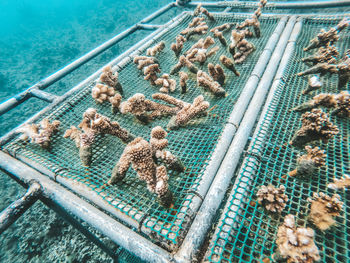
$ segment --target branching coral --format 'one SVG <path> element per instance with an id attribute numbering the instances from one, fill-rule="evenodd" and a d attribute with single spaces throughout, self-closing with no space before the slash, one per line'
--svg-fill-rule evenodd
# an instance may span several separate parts
<path id="1" fill-rule="evenodd" d="M 205 21 L 204 22 L 204 18 L 201 18 L 195 17 L 192 21 L 188 26 L 188 27 L 179 33 L 184 36 L 185 36 L 187 40 L 193 35 L 202 35 L 207 33 L 208 27 Z"/>
<path id="2" fill-rule="evenodd" d="M 337 126 L 332 123 L 329 119 L 327 114 L 320 109 L 314 109 L 310 112 L 303 113 L 301 120 L 302 120 L 302 126 L 295 134 L 290 143 L 292 145 L 297 147 L 301 147 L 307 143 L 317 140 L 321 140 L 326 142 L 339 132 Z"/>
<path id="3" fill-rule="evenodd" d="M 162 41 L 160 42 L 154 46 L 150 48 L 147 49 L 146 54 L 149 56 L 155 56 L 165 48 L 165 43 L 166 42 Z"/>
<path id="4" fill-rule="evenodd" d="M 226 91 L 221 87 L 219 83 L 215 81 L 205 72 L 201 70 L 199 70 L 197 74 L 197 83 L 198 85 L 203 87 L 207 90 L 208 90 L 216 96 L 221 97 L 226 96 Z"/>
<path id="5" fill-rule="evenodd" d="M 228 69 L 232 71 L 236 76 L 240 76 L 240 74 L 235 67 L 235 65 L 234 61 L 223 55 L 222 54 L 219 59 L 222 64 Z"/>
<path id="6" fill-rule="evenodd" d="M 324 47 L 320 47 L 318 50 L 318 52 L 311 56 L 303 58 L 302 61 L 305 62 L 309 62 L 313 64 L 323 63 L 327 63 L 331 64 L 336 63 L 336 59 L 339 54 L 339 53 L 336 47 L 332 45 L 328 45 Z"/>
<path id="7" fill-rule="evenodd" d="M 189 78 L 187 73 L 185 72 L 180 71 L 179 73 L 180 79 L 181 92 L 182 94 L 187 92 L 187 81 Z"/>
<path id="8" fill-rule="evenodd" d="M 234 25 L 233 23 L 225 23 L 225 24 L 215 27 L 210 30 L 210 32 L 212 32 L 215 38 L 218 38 L 220 42 L 223 46 L 227 46 L 227 42 L 224 36 L 223 37 L 223 32 L 230 30 Z"/>
<path id="9" fill-rule="evenodd" d="M 226 77 L 224 71 L 220 65 L 218 64 L 215 65 L 211 63 L 209 63 L 208 66 L 208 71 L 211 77 L 221 85 L 223 85 L 225 83 L 225 79 Z"/>
<path id="10" fill-rule="evenodd" d="M 95 101 L 99 103 L 103 103 L 105 101 L 109 101 L 111 104 L 112 108 L 112 112 L 115 113 L 117 112 L 122 99 L 122 96 L 118 93 L 115 92 L 114 88 L 99 83 L 94 87 L 92 89 L 92 96 L 95 100 Z"/>
<path id="11" fill-rule="evenodd" d="M 254 30 L 255 35 L 258 39 L 259 38 L 261 34 L 260 27 L 260 23 L 257 16 L 255 15 L 253 15 L 252 18 L 249 18 L 245 20 L 245 21 L 235 27 L 239 30 L 240 30 L 251 27 L 252 26 Z"/>
<path id="12" fill-rule="evenodd" d="M 344 175 L 341 179 L 337 179 L 335 178 L 333 183 L 328 184 L 328 187 L 335 190 L 347 188 L 350 188 L 350 176 L 346 175 Z"/>
<path id="13" fill-rule="evenodd" d="M 143 68 L 143 72 L 145 76 L 144 79 L 150 81 L 151 85 L 156 85 L 155 82 L 158 78 L 157 73 L 160 73 L 160 70 L 158 62 L 155 58 L 144 56 L 135 56 L 133 62 L 138 65 L 138 69 L 142 70 Z"/>
<path id="14" fill-rule="evenodd" d="M 30 142 L 36 144 L 40 145 L 43 148 L 47 149 L 50 147 L 52 135 L 56 133 L 57 132 L 60 125 L 60 121 L 56 120 L 55 120 L 50 123 L 49 119 L 45 118 L 39 124 L 26 124 L 16 130 L 18 134 L 19 133 L 23 133 L 20 137 L 20 139 L 26 141 L 30 139 Z"/>
<path id="15" fill-rule="evenodd" d="M 310 45 L 303 49 L 306 51 L 324 46 L 327 46 L 328 44 L 332 44 L 340 39 L 338 33 L 348 26 L 350 22 L 347 18 L 345 18 L 339 22 L 337 26 L 332 28 L 328 31 L 326 31 L 323 29 L 321 29 L 321 32 L 314 38 L 310 40 Z"/>
<path id="16" fill-rule="evenodd" d="M 328 229 L 337 222 L 333 219 L 340 214 L 343 204 L 340 200 L 340 196 L 336 194 L 331 197 L 321 192 L 319 194 L 315 193 L 313 194 L 313 198 L 309 198 L 308 201 L 311 202 L 311 207 L 309 216 L 309 220 L 318 228 L 323 231 Z"/>
<path id="17" fill-rule="evenodd" d="M 202 64 L 210 57 L 216 53 L 219 48 L 217 46 L 209 50 L 209 47 L 215 43 L 214 39 L 209 36 L 205 39 L 201 39 L 190 48 L 185 54 L 187 59 L 192 62 L 199 62 Z"/>
<path id="18" fill-rule="evenodd" d="M 170 78 L 169 75 L 170 74 L 164 74 L 154 82 L 158 86 L 162 86 L 159 91 L 164 93 L 168 93 L 170 90 L 170 92 L 174 92 L 176 88 L 176 80 Z"/>
<path id="19" fill-rule="evenodd" d="M 319 168 L 325 165 L 325 161 L 326 155 L 324 150 L 321 150 L 317 147 L 311 148 L 313 147 L 307 146 L 306 145 L 305 149 L 307 152 L 307 154 L 300 156 L 297 160 L 297 168 L 289 173 L 289 176 L 296 176 L 304 178 L 308 178 L 307 179 L 311 177 L 317 172 Z"/>
<path id="20" fill-rule="evenodd" d="M 320 89 L 322 87 L 323 83 L 322 83 L 319 75 L 313 75 L 308 77 L 308 87 L 304 90 L 302 92 L 303 95 L 309 94 L 311 92 Z"/>
<path id="21" fill-rule="evenodd" d="M 174 116 L 171 118 L 167 126 L 168 129 L 171 130 L 176 129 L 182 126 L 184 126 L 191 120 L 200 116 L 205 116 L 207 113 L 207 109 L 209 108 L 209 104 L 208 102 L 204 100 L 204 97 L 200 95 L 194 99 L 193 103 L 191 104 L 186 103 L 182 109 Z"/>
<path id="22" fill-rule="evenodd" d="M 255 50 L 255 48 L 253 44 L 247 41 L 244 37 L 246 36 L 246 32 L 242 31 L 232 30 L 231 37 L 231 43 L 229 46 L 229 51 L 232 55 L 236 63 L 240 64 L 241 63 L 246 59 L 249 54 Z"/>
<path id="23" fill-rule="evenodd" d="M 195 17 L 199 15 L 201 13 L 207 16 L 209 20 L 214 21 L 215 21 L 215 20 L 214 16 L 210 13 L 209 12 L 207 9 L 203 8 L 201 4 L 199 4 L 194 11 L 194 14 L 193 14 Z"/>
<path id="24" fill-rule="evenodd" d="M 78 126 L 82 131 L 73 126 L 65 132 L 64 137 L 74 140 L 76 145 L 79 149 L 80 157 L 83 165 L 88 166 L 91 164 L 92 156 L 92 147 L 98 134 L 109 134 L 116 137 L 120 138 L 123 142 L 127 143 L 134 139 L 134 135 L 129 132 L 121 127 L 118 122 L 112 121 L 107 117 L 104 116 L 97 113 L 96 109 L 90 108 L 84 112 L 82 121 Z"/>
<path id="25" fill-rule="evenodd" d="M 139 178 L 147 183 L 147 187 L 150 192 L 157 194 L 161 204 L 169 209 L 174 206 L 173 196 L 169 188 L 167 171 L 165 166 L 157 166 L 156 161 L 159 160 L 165 162 L 169 169 L 173 169 L 180 172 L 184 171 L 184 167 L 179 159 L 168 151 L 165 150 L 168 144 L 168 140 L 164 138 L 168 134 L 159 126 L 152 129 L 150 143 L 140 137 L 135 139 L 127 145 L 118 162 L 113 169 L 111 178 L 108 183 L 108 184 L 112 185 L 120 181 L 125 177 L 130 165 L 132 165 L 133 169 L 136 171 Z M 166 159 L 162 159 L 165 155 Z"/>
<path id="26" fill-rule="evenodd" d="M 126 101 L 122 102 L 120 106 L 120 110 L 122 114 L 130 113 L 134 115 L 138 120 L 144 123 L 147 123 L 152 120 L 158 117 L 173 115 L 177 113 L 180 109 L 178 106 L 172 107 L 162 104 L 146 99 L 144 95 L 139 92 L 131 97 Z M 159 98 L 159 94 L 155 93 L 152 97 L 155 98 Z"/>
<path id="27" fill-rule="evenodd" d="M 350 117 L 350 95 L 348 91 L 342 91 L 338 94 L 332 94 L 322 93 L 313 97 L 313 99 L 306 102 L 292 109 L 293 111 L 302 112 L 315 108 L 320 106 L 328 108 L 334 108 L 334 111 L 330 114 L 345 117 Z"/>
<path id="28" fill-rule="evenodd" d="M 110 65 L 109 65 L 105 67 L 104 66 L 102 74 L 100 76 L 100 81 L 105 84 L 117 91 L 121 94 L 123 94 L 123 90 L 121 85 L 118 79 L 118 72 L 113 73 Z"/>
<path id="29" fill-rule="evenodd" d="M 187 67 L 191 73 L 197 74 L 198 70 L 198 68 L 190 61 L 183 55 L 181 57 L 180 55 L 179 61 L 171 70 L 170 75 L 172 75 L 178 73 L 181 69 L 183 67 Z"/>
<path id="30" fill-rule="evenodd" d="M 281 213 L 285 207 L 288 200 L 288 198 L 286 194 L 285 193 L 285 189 L 284 185 L 280 185 L 280 187 L 276 188 L 272 185 L 267 185 L 269 186 L 262 185 L 259 189 L 257 193 L 258 201 L 258 203 L 262 205 L 268 210 L 272 212 L 276 212 Z"/>
<path id="31" fill-rule="evenodd" d="M 183 48 L 184 42 L 186 42 L 186 38 L 181 35 L 178 35 L 176 38 L 176 43 L 172 43 L 171 45 L 171 48 L 174 52 L 177 58 L 179 56 Z"/>
<path id="32" fill-rule="evenodd" d="M 278 247 L 276 252 L 273 257 L 274 260 L 279 261 L 285 261 L 289 263 L 295 262 L 296 263 L 309 263 L 320 260 L 319 251 L 314 241 L 314 231 L 310 228 L 296 227 L 295 222 L 294 216 L 289 214 L 285 217 L 284 222 L 278 229 L 277 238 L 276 243 Z"/>

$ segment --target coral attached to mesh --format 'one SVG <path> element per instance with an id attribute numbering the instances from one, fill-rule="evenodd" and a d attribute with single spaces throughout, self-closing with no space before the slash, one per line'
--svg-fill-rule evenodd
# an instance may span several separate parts
<path id="1" fill-rule="evenodd" d="M 224 85 L 225 81 L 226 78 L 225 73 L 221 66 L 218 64 L 215 65 L 211 63 L 208 63 L 208 71 L 210 75 L 213 79 L 213 80 L 218 82 L 220 85 Z"/>
<path id="2" fill-rule="evenodd" d="M 335 178 L 333 183 L 328 184 L 328 188 L 330 188 L 336 190 L 341 189 L 345 189 L 350 188 L 350 176 L 346 175 L 344 175 L 341 179 L 337 179 Z"/>
<path id="3" fill-rule="evenodd" d="M 281 213 L 285 207 L 288 200 L 288 196 L 285 193 L 285 186 L 281 185 L 277 188 L 276 188 L 272 185 L 267 185 L 269 186 L 262 185 L 259 189 L 257 193 L 258 201 L 258 203 L 264 206 L 268 211 Z"/>
<path id="4" fill-rule="evenodd" d="M 223 97 L 226 96 L 226 92 L 221 86 L 218 82 L 214 81 L 207 73 L 201 70 L 199 70 L 197 74 L 197 83 L 198 85 L 203 87 L 214 95 L 219 97 Z"/>
<path id="5" fill-rule="evenodd" d="M 152 47 L 148 48 L 146 52 L 147 55 L 150 56 L 155 56 L 162 51 L 165 47 L 165 43 L 166 42 L 162 41 Z"/>
<path id="6" fill-rule="evenodd" d="M 207 9 L 203 8 L 201 4 L 199 4 L 194 11 L 194 14 L 193 14 L 195 17 L 202 13 L 203 14 L 208 17 L 209 20 L 214 21 L 215 21 L 215 20 L 214 16 L 210 13 L 209 12 Z"/>

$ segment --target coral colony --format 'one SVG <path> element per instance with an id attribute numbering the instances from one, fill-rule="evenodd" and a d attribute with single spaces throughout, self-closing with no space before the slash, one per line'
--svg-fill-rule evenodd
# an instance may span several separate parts
<path id="1" fill-rule="evenodd" d="M 65 132 L 64 137 L 74 140 L 75 144 L 79 149 L 79 153 L 81 161 L 84 166 L 90 166 L 92 159 L 92 148 L 98 134 L 109 134 L 115 136 L 119 138 L 126 143 L 134 139 L 135 136 L 126 130 L 121 127 L 118 122 L 112 121 L 108 118 L 104 116 L 97 113 L 96 109 L 90 108 L 84 112 L 82 121 L 78 126 L 81 130 L 73 126 Z"/>
<path id="2" fill-rule="evenodd" d="M 174 206 L 173 195 L 169 188 L 168 181 L 167 169 L 182 172 L 184 171 L 184 166 L 178 158 L 169 151 L 165 150 L 168 145 L 168 140 L 166 139 L 167 133 L 159 126 L 152 129 L 150 142 L 148 142 L 139 136 L 131 142 L 125 147 L 124 151 L 115 167 L 114 167 L 111 178 L 108 183 L 112 185 L 120 181 L 125 177 L 130 165 L 132 165 L 133 169 L 136 171 L 139 178 L 147 183 L 147 187 L 150 192 L 157 194 L 160 202 L 165 207 L 170 208 Z M 162 166 L 157 165 L 158 162 L 162 162 L 166 166 L 160 165 Z"/>
<path id="3" fill-rule="evenodd" d="M 19 139 L 26 141 L 30 139 L 31 143 L 40 145 L 41 147 L 46 149 L 50 148 L 52 134 L 58 133 L 57 132 L 60 125 L 60 121 L 56 120 L 55 120 L 50 123 L 49 119 L 45 118 L 38 124 L 40 125 L 34 124 L 26 124 L 23 126 L 17 129 L 17 133 L 22 133 L 22 134 Z"/>
<path id="4" fill-rule="evenodd" d="M 155 56 L 162 51 L 165 47 L 165 43 L 166 42 L 162 41 L 161 42 L 152 47 L 148 49 L 147 48 L 146 54 L 149 56 Z"/>
<path id="5" fill-rule="evenodd" d="M 328 188 L 336 190 L 341 189 L 345 189 L 350 188 L 350 176 L 346 175 L 344 175 L 341 179 L 337 179 L 335 178 L 333 183 L 328 184 Z"/>
<path id="6" fill-rule="evenodd" d="M 265 209 L 272 212 L 276 212 L 281 213 L 282 211 L 285 207 L 288 200 L 288 198 L 286 194 L 285 193 L 285 189 L 284 185 L 280 185 L 279 188 L 276 188 L 272 185 L 267 185 L 269 186 L 262 185 L 259 189 L 257 193 L 258 201 L 258 203 L 265 207 Z"/>

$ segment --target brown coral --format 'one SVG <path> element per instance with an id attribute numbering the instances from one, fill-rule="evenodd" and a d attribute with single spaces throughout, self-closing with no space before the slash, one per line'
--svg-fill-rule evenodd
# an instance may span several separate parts
<path id="1" fill-rule="evenodd" d="M 235 27 L 239 30 L 240 30 L 251 27 L 253 27 L 254 32 L 256 37 L 259 38 L 261 34 L 260 27 L 260 23 L 257 16 L 255 15 L 253 15 L 252 18 L 249 18 L 245 20 L 245 21 Z"/>
<path id="2" fill-rule="evenodd" d="M 320 47 L 317 52 L 317 53 L 311 56 L 303 58 L 302 59 L 303 62 L 309 62 L 313 64 L 324 63 L 334 64 L 339 53 L 336 47 L 332 45 L 327 45 L 324 47 Z"/>
<path id="3" fill-rule="evenodd" d="M 273 255 L 273 259 L 277 261 L 285 261 L 289 263 L 295 262 L 296 263 L 309 263 L 320 260 L 319 251 L 314 241 L 314 232 L 311 228 L 295 227 L 295 221 L 294 216 L 289 214 L 285 217 L 284 222 L 278 229 L 277 238 L 276 243 L 278 247 L 276 253 Z"/>
<path id="4" fill-rule="evenodd" d="M 176 38 L 176 43 L 172 43 L 171 45 L 171 48 L 174 52 L 177 58 L 179 56 L 183 48 L 184 42 L 186 42 L 186 38 L 181 35 L 178 35 Z"/>
<path id="5" fill-rule="evenodd" d="M 223 85 L 225 83 L 225 79 L 226 77 L 224 71 L 220 65 L 218 64 L 215 65 L 211 63 L 209 63 L 208 66 L 208 71 L 211 77 L 221 85 Z"/>
<path id="6" fill-rule="evenodd" d="M 255 49 L 254 45 L 246 40 L 245 37 L 247 35 L 247 31 L 242 31 L 232 30 L 231 35 L 231 43 L 229 46 L 229 51 L 233 57 L 235 62 L 239 64 L 243 62 L 251 52 L 253 52 Z"/>
<path id="7" fill-rule="evenodd" d="M 149 56 L 155 56 L 165 48 L 165 43 L 166 42 L 162 41 L 160 42 L 154 46 L 150 48 L 147 49 L 146 54 Z"/>
<path id="8" fill-rule="evenodd" d="M 302 120 L 302 126 L 295 134 L 290 143 L 292 145 L 297 147 L 301 147 L 307 143 L 317 140 L 321 140 L 326 142 L 339 132 L 338 128 L 330 121 L 327 114 L 320 109 L 314 109 L 310 112 L 303 113 L 301 120 Z"/>
<path id="9" fill-rule="evenodd" d="M 232 23 L 226 23 L 224 24 L 213 28 L 209 31 L 213 33 L 214 37 L 218 38 L 220 42 L 223 46 L 227 46 L 227 42 L 224 36 L 223 37 L 223 32 L 227 31 L 232 28 L 234 24 Z"/>
<path id="10" fill-rule="evenodd" d="M 313 194 L 313 198 L 309 198 L 308 201 L 311 202 L 311 207 L 309 216 L 309 220 L 318 228 L 323 231 L 328 229 L 337 222 L 333 219 L 340 214 L 343 204 L 340 200 L 340 196 L 336 194 L 331 197 L 321 192 L 319 194 L 315 193 Z"/>
<path id="11" fill-rule="evenodd" d="M 215 43 L 214 39 L 209 36 L 205 39 L 201 39 L 190 48 L 185 54 L 186 57 L 189 61 L 194 62 L 199 62 L 202 64 L 210 57 L 216 53 L 219 48 L 219 47 L 216 46 L 209 50 L 209 47 Z"/>
<path id="12" fill-rule="evenodd" d="M 99 103 L 103 103 L 105 101 L 109 101 L 111 104 L 113 113 L 116 113 L 123 97 L 120 94 L 115 92 L 114 88 L 98 83 L 92 89 L 92 96 L 95 100 L 95 101 Z"/>
<path id="13" fill-rule="evenodd" d="M 180 79 L 181 92 L 182 94 L 187 92 L 187 81 L 189 78 L 187 73 L 185 72 L 180 71 L 179 73 Z"/>
<path id="14" fill-rule="evenodd" d="M 307 146 L 306 145 L 305 149 L 307 152 L 307 154 L 300 156 L 297 160 L 297 168 L 291 172 L 289 172 L 289 176 L 297 176 L 305 178 L 309 178 L 313 176 L 318 170 L 321 167 L 325 165 L 325 160 L 326 156 L 325 151 L 320 149 L 317 147 L 311 148 L 313 147 Z"/>
<path id="15" fill-rule="evenodd" d="M 112 69 L 110 65 L 109 65 L 105 67 L 104 67 L 102 71 L 103 71 L 101 75 L 100 76 L 100 81 L 105 84 L 117 91 L 121 94 L 123 94 L 123 90 L 121 85 L 118 79 L 118 72 L 113 73 Z"/>
<path id="16" fill-rule="evenodd" d="M 236 76 L 240 76 L 240 74 L 235 67 L 235 65 L 234 61 L 227 57 L 223 55 L 219 57 L 219 59 L 222 64 L 228 69 L 232 71 Z"/>
<path id="17" fill-rule="evenodd" d="M 332 44 L 340 39 L 338 33 L 348 26 L 350 21 L 345 18 L 343 20 L 339 22 L 337 26 L 330 29 L 331 30 L 326 31 L 323 29 L 321 29 L 321 32 L 314 38 L 310 40 L 310 45 L 303 49 L 306 51 L 324 46 L 327 46 L 328 44 Z"/>
<path id="18" fill-rule="evenodd" d="M 285 189 L 284 185 L 280 185 L 279 188 L 276 188 L 272 185 L 267 185 L 269 186 L 262 185 L 259 189 L 257 193 L 258 201 L 258 203 L 262 205 L 268 210 L 272 212 L 276 212 L 281 213 L 285 207 L 288 200 L 288 198 L 286 194 L 285 193 Z"/>
<path id="19" fill-rule="evenodd" d="M 200 95 L 194 99 L 193 103 L 191 104 L 186 103 L 182 109 L 174 116 L 171 118 L 167 126 L 168 129 L 171 130 L 176 129 L 182 126 L 184 126 L 191 120 L 197 117 L 201 116 L 205 116 L 207 113 L 207 109 L 209 108 L 209 104 L 208 102 L 204 100 L 204 97 Z"/>
<path id="20" fill-rule="evenodd" d="M 201 70 L 199 70 L 197 74 L 197 83 L 198 85 L 203 87 L 207 90 L 208 90 L 214 95 L 219 97 L 223 97 L 226 96 L 226 91 L 221 87 L 219 83 L 215 81 L 205 72 Z"/>
<path id="21" fill-rule="evenodd" d="M 210 13 L 209 12 L 207 9 L 203 8 L 201 4 L 199 4 L 194 11 L 194 14 L 193 14 L 195 17 L 199 15 L 201 13 L 207 16 L 209 20 L 214 21 L 215 21 L 215 20 L 214 16 Z"/>
<path id="22" fill-rule="evenodd" d="M 172 75 L 177 73 L 182 69 L 180 68 L 186 67 L 190 70 L 189 71 L 195 74 L 197 74 L 198 70 L 198 68 L 190 61 L 183 55 L 181 57 L 180 55 L 179 61 L 171 70 L 170 75 Z"/>
<path id="23" fill-rule="evenodd" d="M 51 142 L 51 138 L 53 134 L 57 133 L 58 129 L 60 125 L 60 121 L 56 120 L 55 120 L 50 123 L 49 119 L 45 118 L 39 124 L 26 124 L 16 130 L 19 133 L 23 133 L 20 137 L 21 140 L 25 140 L 26 141 L 30 139 L 30 142 L 36 144 L 40 145 L 43 148 L 48 149 L 50 146 Z"/>
<path id="24" fill-rule="evenodd" d="M 176 88 L 176 80 L 170 78 L 169 75 L 170 74 L 164 74 L 156 80 L 155 83 L 157 86 L 161 86 L 160 90 L 159 91 L 164 93 L 168 93 L 170 90 L 170 92 L 174 92 Z"/>
<path id="25" fill-rule="evenodd" d="M 143 70 L 143 74 L 145 75 L 144 79 L 150 81 L 151 85 L 156 85 L 155 82 L 158 78 L 157 73 L 160 73 L 160 70 L 158 62 L 155 58 L 151 57 L 143 56 L 135 56 L 133 60 L 135 64 L 139 65 L 138 66 L 138 69 Z"/>
<path id="26" fill-rule="evenodd" d="M 341 179 L 337 179 L 335 178 L 333 183 L 328 184 L 328 187 L 335 190 L 347 188 L 350 188 L 350 176 L 346 175 L 344 175 Z"/>
<path id="27" fill-rule="evenodd" d="M 96 109 L 90 108 L 84 112 L 82 121 L 78 126 L 82 131 L 78 130 L 75 126 L 73 126 L 65 132 L 64 137 L 74 140 L 75 144 L 79 149 L 80 157 L 83 165 L 88 166 L 91 164 L 92 156 L 92 147 L 98 134 L 109 134 L 115 136 L 119 138 L 124 142 L 129 142 L 134 139 L 134 135 L 129 132 L 121 127 L 118 122 L 113 122 L 108 118 L 104 116 L 97 113 Z"/>

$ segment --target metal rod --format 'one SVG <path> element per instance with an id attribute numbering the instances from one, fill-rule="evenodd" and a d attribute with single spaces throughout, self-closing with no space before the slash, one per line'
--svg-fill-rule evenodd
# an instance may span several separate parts
<path id="1" fill-rule="evenodd" d="M 230 184 L 231 179 L 239 162 L 241 154 L 249 138 L 249 136 L 253 128 L 260 109 L 264 101 L 269 89 L 274 75 L 276 71 L 296 21 L 296 17 L 292 16 L 289 20 L 284 30 L 272 55 L 269 63 L 252 99 L 232 142 L 204 200 L 180 248 L 175 256 L 177 262 L 190 262 L 195 256 L 203 242 L 208 230 L 210 229 L 212 221 L 215 216 L 218 209 Z"/>
<path id="2" fill-rule="evenodd" d="M 33 180 L 29 182 L 29 187 L 26 193 L 19 199 L 15 201 L 0 213 L 0 234 L 1 234 L 7 229 L 26 211 L 37 201 L 42 189 L 40 184 L 36 181 Z"/>
<path id="3" fill-rule="evenodd" d="M 197 191 L 200 196 L 206 196 L 209 188 L 217 172 L 233 138 L 237 130 L 239 124 L 242 119 L 250 101 L 258 85 L 259 80 L 263 73 L 272 53 L 287 22 L 287 18 L 283 17 L 279 22 L 267 43 L 254 69 L 252 74 L 248 79 L 230 115 L 216 147 L 209 163 L 202 177 L 198 182 L 199 185 Z M 197 211 L 203 201 L 197 196 L 189 196 L 185 199 L 189 200 L 193 199 L 190 205 L 191 211 Z"/>
<path id="4" fill-rule="evenodd" d="M 154 30 L 159 28 L 163 26 L 164 25 L 160 25 L 146 24 L 138 24 L 138 27 L 145 30 Z"/>
<path id="5" fill-rule="evenodd" d="M 36 97 L 47 102 L 52 102 L 60 97 L 55 95 L 51 93 L 50 93 L 37 89 L 32 89 L 30 92 L 32 96 Z"/>
<path id="6" fill-rule="evenodd" d="M 95 57 L 103 52 L 134 32 L 139 29 L 144 29 L 151 30 L 156 29 L 145 25 L 139 25 L 142 23 L 146 23 L 154 19 L 162 14 L 174 6 L 175 6 L 175 3 L 170 3 L 162 8 L 158 10 L 143 20 L 139 23 L 134 25 L 129 28 L 118 34 L 114 37 L 77 59 L 60 70 L 42 80 L 30 87 L 26 90 L 21 92 L 12 98 L 0 104 L 0 116 L 22 103 L 31 97 L 31 90 L 36 89 L 44 89 L 61 79 L 71 72 L 78 68 Z"/>
<path id="7" fill-rule="evenodd" d="M 264 125 L 266 128 L 272 120 L 272 115 L 267 115 L 268 112 L 279 106 L 277 105 L 272 105 L 272 101 L 277 91 L 282 79 L 284 71 L 287 67 L 291 57 L 294 53 L 296 42 L 302 27 L 302 22 L 300 19 L 294 27 L 278 69 L 261 114 L 250 144 L 247 151 L 257 154 L 261 153 L 262 148 L 266 139 L 267 129 L 263 129 Z M 249 191 L 249 187 L 247 187 L 250 183 L 254 174 L 247 171 L 245 174 L 244 167 L 245 163 L 255 163 L 256 159 L 248 156 L 243 159 L 241 167 L 239 171 L 233 187 L 230 193 L 221 217 L 219 221 L 220 222 L 214 234 L 209 246 L 211 248 L 219 234 L 221 228 L 229 208 L 230 210 L 230 215 L 233 219 L 238 215 L 241 204 L 246 195 L 246 192 L 236 192 L 240 184 L 242 189 Z M 251 166 L 250 166 L 252 171 L 256 168 Z M 229 204 L 234 203 L 234 206 L 229 206 Z"/>
<path id="8" fill-rule="evenodd" d="M 28 123 L 34 122 L 38 119 L 44 114 L 50 111 L 54 107 L 65 100 L 71 95 L 84 87 L 98 78 L 102 71 L 103 66 L 99 70 L 70 90 L 56 100 L 45 108 L 34 115 L 26 121 L 17 127 L 0 138 L 0 146 L 4 145 L 4 144 L 10 140 L 17 134 L 16 131 L 18 128 Z M 161 28 L 153 32 L 145 38 L 110 62 L 106 65 L 113 65 L 118 63 L 129 56 L 138 49 L 143 46 L 150 41 L 157 38 L 164 32 L 171 28 L 171 25 L 175 25 L 184 19 L 189 12 L 183 12 L 173 19 L 167 23 Z"/>
<path id="9" fill-rule="evenodd" d="M 33 169 L 0 150 L 0 168 L 5 170 L 13 175 L 23 182 L 27 183 L 34 179 L 38 181 L 42 187 L 43 196 L 49 199 L 66 211 L 79 218 L 84 221 L 92 227 L 96 229 L 116 243 L 143 260 L 150 262 L 171 262 L 171 255 L 167 252 L 125 226 L 106 214 L 53 181 L 46 176 Z"/>

